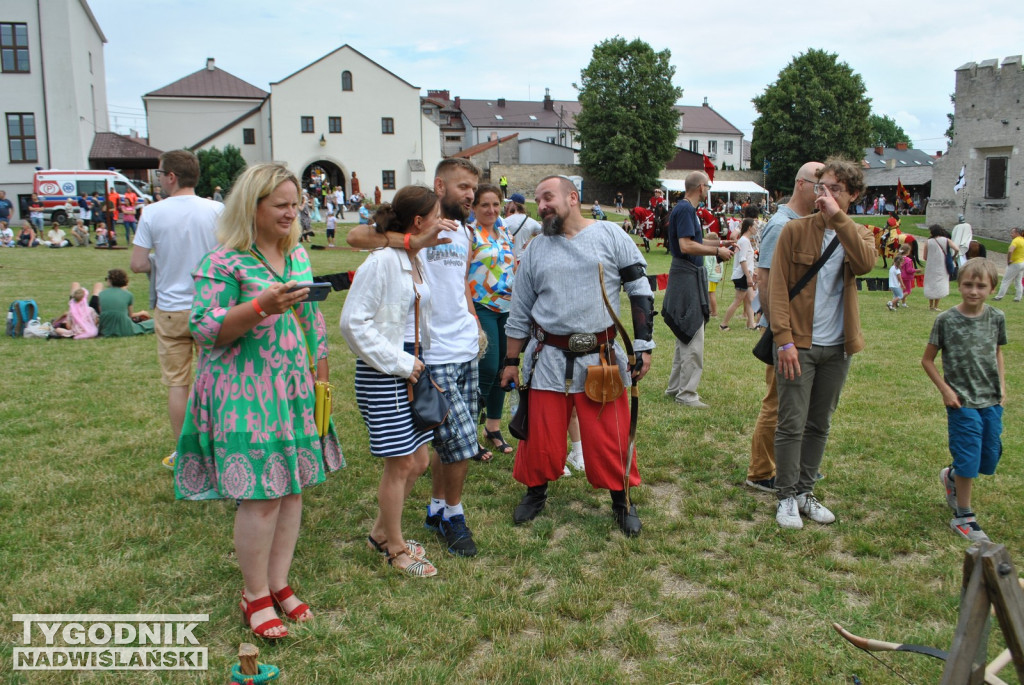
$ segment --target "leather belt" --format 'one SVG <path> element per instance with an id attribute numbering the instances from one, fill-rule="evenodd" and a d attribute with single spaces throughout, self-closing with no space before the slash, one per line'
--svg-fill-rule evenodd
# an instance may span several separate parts
<path id="1" fill-rule="evenodd" d="M 575 333 L 568 335 L 557 335 L 549 333 L 537 326 L 534 331 L 534 337 L 543 345 L 549 345 L 563 351 L 566 360 L 565 375 L 565 391 L 568 396 L 573 382 L 575 359 L 580 356 L 598 350 L 599 345 L 607 343 L 613 340 L 616 334 L 616 329 L 614 324 L 607 329 L 596 333 Z"/>
<path id="2" fill-rule="evenodd" d="M 584 354 L 597 350 L 598 346 L 614 339 L 616 334 L 616 329 L 614 325 L 605 330 L 595 333 L 575 333 L 568 335 L 558 335 L 547 332 L 538 326 L 535 331 L 535 336 L 537 340 L 545 344 L 576 354 Z"/>

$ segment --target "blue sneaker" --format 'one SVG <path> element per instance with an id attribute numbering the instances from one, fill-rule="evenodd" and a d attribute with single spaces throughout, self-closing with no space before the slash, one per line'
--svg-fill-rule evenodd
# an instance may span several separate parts
<path id="1" fill-rule="evenodd" d="M 438 511 L 438 513 L 431 515 L 429 504 L 427 507 L 427 514 L 423 527 L 434 532 L 434 533 L 441 534 L 441 523 L 443 515 L 443 509 Z"/>
<path id="2" fill-rule="evenodd" d="M 447 551 L 452 555 L 468 557 L 477 555 L 477 548 L 472 538 L 472 534 L 466 523 L 465 515 L 457 515 L 447 519 L 441 519 L 441 532 L 445 539 L 448 546 Z"/>

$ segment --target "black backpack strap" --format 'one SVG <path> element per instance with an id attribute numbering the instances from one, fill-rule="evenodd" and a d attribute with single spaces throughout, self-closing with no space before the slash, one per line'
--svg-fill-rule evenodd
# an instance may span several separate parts
<path id="1" fill-rule="evenodd" d="M 818 272 L 836 250 L 839 244 L 839 239 L 837 235 L 829 244 L 819 258 L 789 291 L 789 299 L 792 300 L 807 284 Z"/>

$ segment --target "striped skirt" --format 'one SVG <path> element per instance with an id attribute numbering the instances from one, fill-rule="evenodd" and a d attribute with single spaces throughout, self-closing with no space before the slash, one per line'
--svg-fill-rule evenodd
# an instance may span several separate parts
<path id="1" fill-rule="evenodd" d="M 433 430 L 421 431 L 414 428 L 410 412 L 406 379 L 383 374 L 357 358 L 355 378 L 355 393 L 358 406 L 368 430 L 371 455 L 379 457 L 392 457 L 412 454 L 420 446 L 433 439 Z"/>

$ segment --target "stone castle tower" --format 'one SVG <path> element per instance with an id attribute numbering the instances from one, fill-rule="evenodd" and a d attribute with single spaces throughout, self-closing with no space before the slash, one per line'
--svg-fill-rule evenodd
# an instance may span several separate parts
<path id="1" fill-rule="evenodd" d="M 976 234 L 1007 241 L 1010 227 L 1024 226 L 1024 76 L 1021 55 L 1006 57 L 1000 65 L 996 59 L 967 63 L 956 70 L 954 121 L 954 136 L 947 153 L 935 162 L 933 169 L 932 191 L 927 210 L 927 223 L 939 223 L 949 229 L 957 223 L 957 215 L 963 213 Z M 964 166 L 966 186 L 956 194 L 953 189 Z"/>

